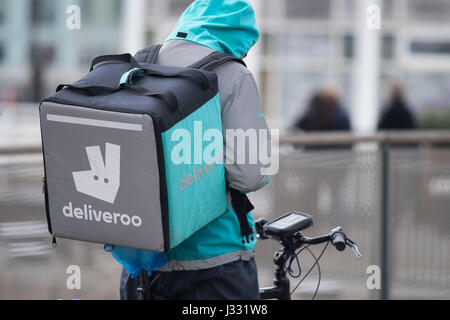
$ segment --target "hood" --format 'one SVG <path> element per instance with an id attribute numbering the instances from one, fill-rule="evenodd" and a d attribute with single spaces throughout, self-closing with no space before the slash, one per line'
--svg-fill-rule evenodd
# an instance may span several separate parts
<path id="1" fill-rule="evenodd" d="M 249 2 L 245 0 L 196 0 L 187 8 L 180 18 L 175 28 L 166 41 L 173 40 L 187 40 L 210 48 L 214 50 L 232 55 L 239 58 L 245 55 L 257 41 L 259 36 L 259 32 L 256 23 L 254 11 Z"/>

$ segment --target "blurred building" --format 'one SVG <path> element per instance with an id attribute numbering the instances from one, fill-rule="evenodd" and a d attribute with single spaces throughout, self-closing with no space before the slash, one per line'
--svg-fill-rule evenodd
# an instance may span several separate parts
<path id="1" fill-rule="evenodd" d="M 277 1 L 263 0 L 253 1 L 258 15 L 258 23 L 261 30 L 261 40 L 255 48 L 257 54 L 249 57 L 257 62 L 252 66 L 259 80 L 265 111 L 275 124 L 285 127 L 290 124 L 290 119 L 294 119 L 303 112 L 312 93 L 320 87 L 335 87 L 341 94 L 344 104 L 351 109 L 359 108 L 355 104 L 357 92 L 356 78 L 358 53 L 357 44 L 361 26 L 357 20 L 367 18 L 367 13 L 358 8 L 358 0 L 281 0 Z M 388 93 L 389 80 L 396 80 L 405 84 L 405 92 L 415 112 L 419 113 L 428 108 L 441 109 L 450 109 L 450 6 L 450 2 L 446 0 L 384 0 L 369 2 L 378 4 L 381 10 L 381 29 L 375 31 L 378 43 L 377 60 L 373 64 L 363 66 L 367 71 L 378 65 L 376 86 L 373 90 L 378 98 L 374 105 L 376 116 Z M 191 1 L 177 0 L 150 0 L 145 2 L 146 10 L 142 12 L 146 17 L 146 43 L 161 42 L 174 25 L 178 16 Z M 372 119 L 372 127 L 375 128 L 376 119 Z"/>
<path id="2" fill-rule="evenodd" d="M 43 95 L 49 94 L 60 81 L 72 81 L 86 72 L 86 67 L 95 56 L 109 52 L 115 52 L 118 43 L 119 21 L 121 4 L 120 0 L 0 0 L 0 98 L 4 87 L 10 90 L 17 87 L 20 92 L 20 100 L 25 101 L 33 100 L 33 90 L 36 85 L 36 80 L 41 78 Z M 68 5 L 79 5 L 81 12 L 81 29 L 70 29 L 66 27 L 66 22 L 70 15 L 67 11 Z M 40 74 L 35 76 L 34 64 L 40 64 Z"/>
<path id="3" fill-rule="evenodd" d="M 386 102 L 390 79 L 404 84 L 406 96 L 414 112 L 419 114 L 426 110 L 450 110 L 450 0 L 314 0 L 250 0 L 255 6 L 262 37 L 247 60 L 259 83 L 265 112 L 272 126 L 286 128 L 304 111 L 313 92 L 322 87 L 332 87 L 338 90 L 356 126 L 371 130 L 375 129 L 381 106 Z M 51 92 L 57 83 L 74 81 L 82 75 L 93 57 L 105 53 L 132 52 L 146 45 L 163 41 L 175 24 L 178 17 L 192 1 L 181 0 L 0 0 L 0 86 L 17 85 L 25 95 L 30 89 L 26 88 L 33 82 L 32 53 L 38 51 L 46 64 L 43 73 L 45 92 Z M 368 17 L 365 6 L 369 3 L 376 4 L 381 8 L 381 30 L 365 30 L 363 24 Z M 72 3 L 81 7 L 82 30 L 70 30 L 66 28 L 67 8 Z"/>
<path id="4" fill-rule="evenodd" d="M 280 107 L 273 113 L 285 119 L 291 119 L 302 111 L 313 91 L 321 86 L 333 86 L 340 91 L 345 104 L 351 108 L 362 108 L 355 104 L 357 64 L 358 55 L 357 44 L 360 25 L 357 21 L 364 12 L 358 11 L 357 0 L 281 0 L 279 1 L 262 1 L 262 17 L 258 23 L 263 31 L 262 44 L 262 58 L 260 59 L 262 86 L 266 108 Z M 380 2 L 382 22 L 380 31 L 373 31 L 379 36 L 378 55 L 379 61 L 365 66 L 367 71 L 379 64 L 379 69 L 376 107 L 380 107 L 385 100 L 390 79 L 395 79 L 405 84 L 405 92 L 415 112 L 419 113 L 427 108 L 450 108 L 450 19 L 450 1 L 442 0 L 385 0 Z M 374 126 L 377 119 L 373 119 Z"/>

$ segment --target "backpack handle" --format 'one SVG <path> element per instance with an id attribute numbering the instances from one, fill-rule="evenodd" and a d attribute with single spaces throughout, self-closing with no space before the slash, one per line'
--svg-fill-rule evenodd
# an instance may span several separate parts
<path id="1" fill-rule="evenodd" d="M 200 84 L 204 90 L 210 89 L 210 85 L 208 77 L 199 70 L 193 69 L 189 69 L 178 71 L 173 72 L 169 72 L 158 70 L 158 67 L 147 67 L 139 69 L 143 71 L 144 75 L 149 75 L 167 77 L 180 77 L 178 76 L 191 77 Z"/>
<path id="2" fill-rule="evenodd" d="M 66 87 L 79 91 L 81 91 L 86 94 L 91 96 L 98 95 L 103 95 L 115 93 L 121 89 L 120 87 L 115 88 L 104 86 L 83 86 L 72 84 L 59 84 L 57 87 L 56 92 L 58 92 L 62 90 L 62 89 Z"/>
<path id="3" fill-rule="evenodd" d="M 178 111 L 178 101 L 175 95 L 170 91 L 157 91 L 153 92 L 141 87 L 137 86 L 108 87 L 104 86 L 83 86 L 72 84 L 59 84 L 56 91 L 57 93 L 65 87 L 67 87 L 79 91 L 91 96 L 100 95 L 105 95 L 114 93 L 120 90 L 126 90 L 136 95 L 154 97 L 160 98 L 165 101 L 168 106 L 170 111 L 173 113 Z"/>
<path id="4" fill-rule="evenodd" d="M 178 111 L 178 101 L 175 95 L 175 94 L 170 91 L 166 90 L 158 91 L 154 92 L 150 91 L 145 88 L 138 86 L 124 86 L 122 87 L 126 89 L 132 93 L 142 96 L 151 96 L 158 97 L 164 100 L 168 106 L 170 111 L 174 113 Z"/>
<path id="5" fill-rule="evenodd" d="M 137 68 L 138 64 L 136 60 L 128 53 L 124 53 L 126 54 L 116 55 L 105 55 L 97 57 L 92 61 L 89 72 L 90 71 L 91 72 L 97 64 L 104 62 L 120 62 L 127 63 L 131 64 L 133 68 Z"/>

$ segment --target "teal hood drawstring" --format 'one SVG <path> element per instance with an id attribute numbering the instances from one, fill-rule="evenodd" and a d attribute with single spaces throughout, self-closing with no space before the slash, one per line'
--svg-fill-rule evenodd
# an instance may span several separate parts
<path id="1" fill-rule="evenodd" d="M 217 51 L 232 55 L 239 58 L 243 57 L 258 40 L 259 34 L 253 9 L 249 2 L 245 0 L 196 0 L 187 8 L 180 18 L 175 28 L 166 40 L 187 40 L 210 48 Z"/>

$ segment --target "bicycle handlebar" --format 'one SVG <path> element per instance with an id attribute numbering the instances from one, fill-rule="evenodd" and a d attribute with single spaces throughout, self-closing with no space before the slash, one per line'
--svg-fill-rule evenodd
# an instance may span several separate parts
<path id="1" fill-rule="evenodd" d="M 356 258 L 359 260 L 361 259 L 361 255 L 355 242 L 349 239 L 346 235 L 341 227 L 336 227 L 328 234 L 313 238 L 309 238 L 304 236 L 299 233 L 296 234 L 295 237 L 299 237 L 300 242 L 296 248 L 300 248 L 302 244 L 318 244 L 330 241 L 333 246 L 339 251 L 344 251 L 347 245 L 351 248 Z"/>
<path id="2" fill-rule="evenodd" d="M 285 266 L 290 258 L 292 262 L 292 256 L 296 250 L 305 245 L 312 245 L 330 242 L 339 251 L 343 251 L 347 245 L 351 247 L 357 259 L 361 258 L 356 243 L 348 238 L 341 227 L 337 227 L 333 229 L 327 234 L 316 237 L 307 237 L 300 232 L 308 227 L 313 223 L 307 224 L 295 223 L 294 219 L 284 219 L 283 223 L 274 226 L 274 222 L 279 221 L 279 219 L 269 222 L 266 218 L 261 218 L 254 222 L 256 231 L 260 239 L 271 239 L 279 241 L 284 246 L 276 251 L 274 255 L 275 273 L 274 286 L 266 288 L 260 288 L 260 295 L 262 299 L 271 299 L 290 300 L 290 284 Z M 272 228 L 265 227 L 266 224 L 272 224 Z"/>
<path id="3" fill-rule="evenodd" d="M 311 223 L 301 223 L 297 222 L 302 218 L 299 213 L 296 217 L 292 217 L 292 212 L 270 222 L 266 218 L 261 218 L 255 221 L 255 229 L 260 239 L 271 239 L 279 241 L 284 246 L 277 250 L 274 255 L 275 273 L 274 286 L 266 288 L 260 288 L 260 293 L 261 299 L 272 299 L 289 300 L 291 295 L 289 278 L 287 277 L 287 273 L 290 267 L 286 268 L 286 263 L 290 260 L 292 263 L 293 256 L 297 255 L 296 251 L 305 245 L 319 244 L 329 242 L 339 251 L 344 251 L 346 246 L 351 247 L 357 259 L 361 259 L 361 255 L 358 250 L 356 243 L 349 239 L 340 226 L 333 229 L 327 234 L 311 238 L 303 235 L 301 231 L 313 224 Z M 308 214 L 303 214 L 304 218 L 308 219 Z M 282 219 L 282 223 L 278 222 Z M 323 250 L 325 252 L 326 245 Z"/>
<path id="4" fill-rule="evenodd" d="M 344 251 L 347 245 L 351 247 L 357 259 L 361 259 L 361 256 L 356 245 L 353 241 L 348 238 L 341 227 L 336 227 L 330 231 L 330 233 L 320 236 L 311 238 L 304 236 L 299 230 L 290 236 L 285 239 L 281 239 L 280 241 L 284 246 L 288 245 L 292 246 L 294 250 L 298 249 L 305 244 L 311 244 L 313 245 L 323 243 L 330 241 L 333 246 L 339 251 Z M 255 228 L 258 235 L 260 239 L 268 239 L 273 238 L 264 232 L 264 225 L 270 221 L 264 218 L 259 218 L 255 223 Z"/>

